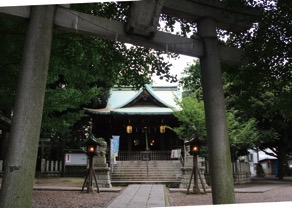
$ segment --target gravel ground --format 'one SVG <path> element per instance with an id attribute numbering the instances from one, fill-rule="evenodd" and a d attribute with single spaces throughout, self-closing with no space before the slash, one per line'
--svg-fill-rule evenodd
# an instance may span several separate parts
<path id="1" fill-rule="evenodd" d="M 88 194 L 84 192 L 82 193 L 78 191 L 34 191 L 33 193 L 32 208 L 94 208 L 105 207 L 120 193 L 108 192 L 104 192 L 98 193 Z M 275 189 L 262 193 L 236 193 L 235 195 L 237 203 L 246 203 L 267 202 L 288 201 L 292 201 L 292 185 L 284 187 Z M 212 205 L 212 198 L 211 193 L 205 194 L 196 195 L 192 194 L 187 195 L 181 192 L 168 192 L 167 194 L 169 206 L 177 206 L 200 205 Z"/>
<path id="2" fill-rule="evenodd" d="M 119 195 L 119 192 L 104 192 L 96 193 L 98 192 L 91 193 L 87 193 L 85 188 L 84 192 L 78 191 L 46 191 L 42 190 L 38 191 L 33 191 L 32 202 L 32 208 L 99 208 L 106 207 L 115 197 Z M 35 180 L 35 185 L 40 187 L 44 186 L 45 187 L 78 187 L 82 188 L 84 180 L 83 178 L 55 178 L 40 178 Z"/>
<path id="3" fill-rule="evenodd" d="M 269 191 L 267 191 L 263 193 L 235 193 L 235 197 L 236 203 L 250 203 L 269 202 L 290 201 L 292 201 L 292 185 L 288 185 L 288 186 L 280 188 L 273 189 Z M 170 207 L 171 206 L 178 206 L 199 205 L 211 205 L 212 203 L 212 198 L 211 193 L 205 194 L 196 195 L 192 194 L 186 195 L 186 193 L 178 192 L 173 192 L 171 193 L 167 193 L 168 198 Z"/>
<path id="4" fill-rule="evenodd" d="M 80 191 L 34 191 L 33 193 L 32 208 L 98 208 L 107 207 L 108 203 L 114 199 L 119 193 L 112 192 L 90 193 L 89 194 L 85 192 L 81 193 Z"/>
<path id="5" fill-rule="evenodd" d="M 113 199 L 119 195 L 119 192 L 105 192 L 89 194 L 85 192 L 81 193 L 80 191 L 33 191 L 32 208 L 95 208 L 106 207 Z M 236 203 L 246 203 L 267 202 L 288 201 L 292 201 L 292 181 L 291 181 L 281 187 L 277 188 L 261 193 L 235 193 Z M 177 206 L 200 205 L 212 205 L 212 198 L 211 193 L 198 195 L 192 194 L 187 195 L 183 192 L 169 192 L 165 195 L 168 197 L 168 206 Z M 82 187 L 82 180 L 80 181 L 64 179 L 60 179 L 40 180 L 35 181 L 37 185 L 62 186 L 75 186 Z"/>

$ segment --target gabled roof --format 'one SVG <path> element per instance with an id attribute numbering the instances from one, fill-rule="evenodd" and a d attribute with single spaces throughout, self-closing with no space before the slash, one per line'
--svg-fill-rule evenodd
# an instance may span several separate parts
<path id="1" fill-rule="evenodd" d="M 173 110 L 171 110 L 179 108 L 175 102 L 176 97 L 180 99 L 181 95 L 180 89 L 176 86 L 153 86 L 147 85 L 142 89 L 138 90 L 134 90 L 130 87 L 115 87 L 111 89 L 111 94 L 108 100 L 106 108 L 100 109 L 86 109 L 90 112 L 96 114 L 117 114 L 140 115 L 165 115 L 172 114 Z"/>

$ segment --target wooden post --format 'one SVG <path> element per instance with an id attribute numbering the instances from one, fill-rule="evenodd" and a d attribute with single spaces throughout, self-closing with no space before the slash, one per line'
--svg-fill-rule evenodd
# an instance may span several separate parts
<path id="1" fill-rule="evenodd" d="M 81 192 L 85 191 L 84 190 L 84 186 L 85 187 L 87 181 L 87 193 L 93 193 L 94 191 L 93 182 L 93 178 L 95 181 L 97 189 L 97 193 L 101 193 L 100 192 L 98 185 L 96 176 L 93 166 L 93 155 L 90 155 L 89 158 L 89 166 L 86 177 L 85 178 L 82 188 Z"/>
<path id="2" fill-rule="evenodd" d="M 200 189 L 198 183 L 198 173 L 197 171 L 198 167 L 197 163 L 198 163 L 197 155 L 194 155 L 193 158 L 193 166 L 194 182 L 193 191 L 195 194 L 199 194 L 200 193 Z"/>
<path id="3" fill-rule="evenodd" d="M 200 57 L 203 92 L 206 120 L 208 143 L 208 147 L 210 167 L 212 190 L 213 204 L 229 204 L 235 202 L 233 178 L 229 143 L 228 139 L 227 130 L 225 108 L 221 70 L 219 50 L 216 29 L 216 22 L 211 18 L 203 18 L 198 23 L 198 35 L 202 38 L 204 46 L 204 55 L 201 59 Z"/>
<path id="4" fill-rule="evenodd" d="M 92 180 L 93 176 L 92 172 L 93 166 L 93 158 L 94 157 L 90 156 L 89 161 L 89 181 L 87 185 L 87 193 L 93 193 L 93 186 L 92 182 L 93 182 Z"/>
<path id="5" fill-rule="evenodd" d="M 22 61 L 22 66 L 20 71 L 13 116 L 11 132 L 9 142 L 7 158 L 0 196 L 0 207 L 31 207 L 32 192 L 34 180 L 38 146 L 40 133 L 47 76 L 51 48 L 53 25 L 55 10 L 55 5 L 48 6 L 35 6 L 31 7 L 31 11 L 30 20 L 26 36 Z"/>

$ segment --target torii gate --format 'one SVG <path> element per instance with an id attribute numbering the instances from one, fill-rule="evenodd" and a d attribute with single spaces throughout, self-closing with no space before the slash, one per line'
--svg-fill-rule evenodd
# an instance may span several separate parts
<path id="1" fill-rule="evenodd" d="M 253 11 L 246 10 L 242 11 L 235 11 L 226 9 L 221 1 L 207 0 L 182 0 L 178 1 L 172 0 L 147 0 L 139 2 L 133 2 L 131 8 L 130 19 L 126 28 L 123 23 L 70 10 L 68 6 L 64 5 L 35 6 L 31 7 L 7 7 L 0 8 L 0 14 L 26 18 L 31 18 L 26 36 L 22 62 L 22 67 L 20 72 L 9 144 L 8 155 L 1 189 L 0 202 L 0 207 L 30 207 L 34 176 L 38 142 L 41 124 L 47 74 L 49 61 L 53 26 L 54 24 L 69 31 L 87 34 L 107 39 L 168 51 L 200 58 L 203 90 L 206 118 L 210 167 L 211 172 L 213 204 L 220 204 L 235 203 L 234 191 L 229 144 L 227 134 L 226 119 L 220 61 L 242 64 L 241 52 L 237 49 L 218 44 L 216 26 L 225 29 L 234 25 L 233 29 L 237 31 L 250 27 L 244 20 L 255 15 Z M 156 31 L 159 13 L 169 14 L 176 16 L 197 21 L 198 33 L 194 38 L 187 38 Z"/>

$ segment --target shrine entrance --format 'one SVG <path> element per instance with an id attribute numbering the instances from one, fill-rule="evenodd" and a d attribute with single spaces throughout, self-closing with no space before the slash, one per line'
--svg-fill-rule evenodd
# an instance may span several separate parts
<path id="1" fill-rule="evenodd" d="M 138 91 L 135 91 L 129 88 L 113 88 L 107 106 L 103 109 L 87 109 L 93 119 L 94 127 L 94 134 L 106 139 L 109 146 L 110 142 L 110 138 L 115 135 L 120 137 L 120 143 L 118 160 L 143 160 L 143 152 L 148 151 L 152 159 L 169 159 L 171 155 L 171 150 L 176 149 L 183 149 L 183 141 L 176 136 L 175 132 L 171 128 L 178 126 L 178 122 L 173 113 L 173 108 L 179 107 L 175 104 L 174 97 L 180 94 L 177 87 L 158 87 L 147 85 L 145 88 Z"/>

